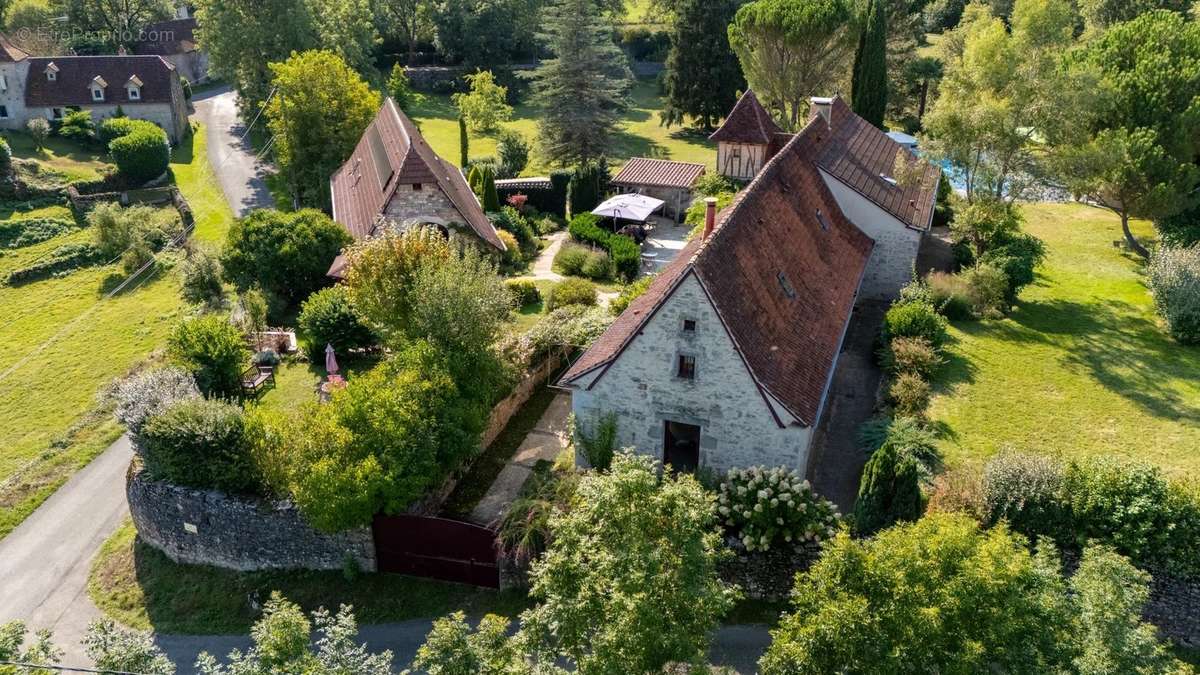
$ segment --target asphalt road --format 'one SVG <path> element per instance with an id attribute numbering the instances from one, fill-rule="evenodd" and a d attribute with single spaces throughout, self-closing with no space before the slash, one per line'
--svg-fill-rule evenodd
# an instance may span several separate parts
<path id="1" fill-rule="evenodd" d="M 270 167 L 257 159 L 248 139 L 242 138 L 246 131 L 246 125 L 238 116 L 236 93 L 227 86 L 199 94 L 193 99 L 194 111 L 193 117 L 205 125 L 208 157 L 228 202 L 238 218 L 257 208 L 270 208 L 276 205 L 267 187 L 265 179 L 270 174 Z M 255 125 L 265 125 L 265 118 L 260 117 Z"/>

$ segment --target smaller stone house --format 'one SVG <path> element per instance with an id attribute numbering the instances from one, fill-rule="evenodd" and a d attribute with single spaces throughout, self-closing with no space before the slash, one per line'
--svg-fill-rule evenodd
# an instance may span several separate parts
<path id="1" fill-rule="evenodd" d="M 186 15 L 189 13 L 186 7 L 181 7 L 178 11 L 182 16 L 169 20 L 153 23 L 146 26 L 141 35 L 142 39 L 135 43 L 133 50 L 136 55 L 153 55 L 160 56 L 173 65 L 182 77 L 193 83 L 205 81 L 208 77 L 209 64 L 208 55 L 200 47 L 195 36 L 197 25 L 196 19 Z"/>
<path id="2" fill-rule="evenodd" d="M 706 173 L 704 165 L 691 163 L 645 158 L 631 158 L 610 182 L 611 186 L 618 191 L 624 193 L 633 192 L 662 200 L 665 204 L 663 213 L 681 223 L 687 209 L 693 201 L 693 189 L 698 179 Z"/>
<path id="3" fill-rule="evenodd" d="M 330 179 L 333 219 L 344 227 L 355 240 L 368 239 L 390 228 L 401 230 L 420 225 L 435 225 L 448 236 L 461 236 L 491 250 L 504 251 L 505 246 L 459 169 L 438 156 L 421 135 L 415 124 L 387 97 L 376 117 L 364 132 L 353 153 Z M 330 277 L 341 278 L 345 268 L 345 257 L 337 256 L 328 273 Z"/>
<path id="4" fill-rule="evenodd" d="M 30 57 L 0 35 L 0 128 L 23 129 L 29 120 L 39 116 L 51 121 L 60 119 L 71 109 L 90 110 L 96 122 L 115 115 L 119 107 L 127 117 L 154 122 L 164 129 L 174 145 L 188 133 L 188 109 L 179 75 L 174 66 L 158 56 L 119 55 Z"/>

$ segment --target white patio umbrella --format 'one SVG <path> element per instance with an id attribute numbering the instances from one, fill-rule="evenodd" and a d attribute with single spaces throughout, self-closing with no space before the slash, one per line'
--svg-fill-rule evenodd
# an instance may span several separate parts
<path id="1" fill-rule="evenodd" d="M 325 352 L 325 368 L 328 374 L 331 375 L 337 374 L 339 367 L 336 358 L 334 349 L 331 344 L 327 344 Z"/>
<path id="2" fill-rule="evenodd" d="M 609 198 L 595 208 L 592 213 L 598 216 L 643 222 L 653 213 L 659 209 L 666 203 L 662 200 L 638 194 L 623 194 Z"/>

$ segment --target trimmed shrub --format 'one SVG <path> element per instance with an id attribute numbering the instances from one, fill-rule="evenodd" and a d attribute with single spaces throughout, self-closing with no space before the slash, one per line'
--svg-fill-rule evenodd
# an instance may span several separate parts
<path id="1" fill-rule="evenodd" d="M 896 447 L 888 442 L 874 452 L 865 466 L 854 508 L 854 530 L 861 535 L 868 535 L 900 522 L 917 520 L 922 512 L 922 500 L 920 488 L 920 470 L 915 460 L 901 456 Z"/>
<path id="2" fill-rule="evenodd" d="M 592 213 L 583 213 L 573 217 L 569 222 L 568 231 L 573 240 L 599 247 L 606 247 L 612 233 L 599 226 L 600 218 Z"/>
<path id="3" fill-rule="evenodd" d="M 913 372 L 903 372 L 896 376 L 889 387 L 889 397 L 893 404 L 897 416 L 919 417 L 923 416 L 930 400 L 930 386 L 927 380 Z"/>
<path id="4" fill-rule="evenodd" d="M 97 139 L 107 148 L 109 143 L 117 138 L 127 135 L 136 129 L 141 121 L 126 117 L 111 117 L 101 122 L 97 131 Z"/>
<path id="5" fill-rule="evenodd" d="M 582 276 L 584 266 L 587 262 L 591 251 L 585 247 L 571 244 L 566 244 L 556 253 L 553 262 L 553 268 L 563 275 L 572 276 Z"/>
<path id="6" fill-rule="evenodd" d="M 643 277 L 624 287 L 617 298 L 613 299 L 609 306 L 609 310 L 615 317 L 623 312 L 633 300 L 645 293 L 655 279 L 655 275 L 651 275 Z"/>
<path id="7" fill-rule="evenodd" d="M 554 216 L 565 219 L 567 215 L 567 204 L 572 173 L 570 170 L 560 169 L 551 172 L 549 176 L 551 183 L 551 193 L 542 203 L 537 205 L 540 210 Z"/>
<path id="8" fill-rule="evenodd" d="M 509 280 L 505 282 L 505 286 L 513 297 L 515 306 L 522 308 L 536 304 L 542 300 L 541 294 L 537 286 L 533 281 L 527 280 Z"/>
<path id="9" fill-rule="evenodd" d="M 839 528 L 840 516 L 834 504 L 816 494 L 807 481 L 791 469 L 780 467 L 768 469 L 764 467 L 752 467 L 747 469 L 731 469 L 720 484 L 717 499 L 717 511 L 725 526 L 738 534 L 742 543 L 748 551 L 768 551 L 773 545 L 784 544 L 800 545 L 805 542 L 819 542 L 832 538 Z"/>
<path id="10" fill-rule="evenodd" d="M 176 325 L 168 339 L 168 353 L 174 362 L 191 372 L 199 388 L 206 396 L 235 397 L 241 394 L 241 373 L 246 362 L 247 350 L 237 329 L 223 318 L 215 315 L 207 315 L 186 320 Z"/>
<path id="11" fill-rule="evenodd" d="M 90 111 L 86 110 L 70 111 L 65 114 L 58 132 L 61 137 L 71 140 L 82 145 L 89 145 L 95 138 L 95 125 Z"/>
<path id="12" fill-rule="evenodd" d="M 595 285 L 583 279 L 567 279 L 554 285 L 550 290 L 546 299 L 545 306 L 547 313 L 564 306 L 575 305 L 594 306 L 597 301 L 597 291 Z"/>
<path id="13" fill-rule="evenodd" d="M 924 378 L 929 378 L 943 361 L 937 351 L 929 341 L 920 337 L 900 337 L 892 340 L 890 344 L 890 348 L 887 352 L 884 365 L 892 374 L 912 373 Z"/>
<path id="14" fill-rule="evenodd" d="M 259 484 L 258 474 L 246 441 L 244 418 L 240 408 L 232 404 L 202 399 L 189 399 L 178 402 L 163 412 L 149 418 L 141 429 L 138 446 L 146 470 L 151 477 L 180 485 L 238 493 L 256 492 Z"/>
<path id="15" fill-rule="evenodd" d="M 132 184 L 142 184 L 156 178 L 164 173 L 168 168 L 170 156 L 170 146 L 165 131 L 151 123 L 138 120 L 134 129 L 127 134 L 114 139 L 108 145 L 109 152 L 117 166 L 119 172 Z"/>
<path id="16" fill-rule="evenodd" d="M 974 312 L 979 316 L 994 318 L 1002 315 L 1006 309 L 1009 290 L 1009 278 L 1001 267 L 987 262 L 981 262 L 961 272 L 961 276 Z"/>
<path id="17" fill-rule="evenodd" d="M 637 277 L 641 263 L 641 248 L 633 239 L 624 235 L 613 235 L 608 242 L 608 249 L 612 259 L 612 263 L 618 275 L 627 282 L 633 281 Z"/>
<path id="18" fill-rule="evenodd" d="M 116 385 L 113 395 L 115 402 L 114 417 L 134 435 L 138 435 L 144 423 L 150 418 L 164 411 L 176 403 L 181 401 L 199 398 L 200 393 L 190 373 L 178 368 L 167 367 L 139 373 L 122 380 Z"/>
<path id="19" fill-rule="evenodd" d="M 939 313 L 951 320 L 960 320 L 972 318 L 972 301 L 965 280 L 959 275 L 940 272 L 932 272 L 927 279 L 927 284 L 930 302 Z"/>
<path id="20" fill-rule="evenodd" d="M 899 337 L 912 337 L 923 338 L 936 348 L 940 346 L 946 341 L 946 320 L 936 312 L 931 304 L 920 302 L 894 304 L 886 313 L 883 330 L 884 337 L 887 342 Z"/>
<path id="21" fill-rule="evenodd" d="M 307 338 L 309 356 L 315 360 L 324 354 L 326 345 L 332 345 L 338 353 L 344 354 L 349 350 L 373 346 L 377 342 L 373 333 L 354 310 L 345 287 L 339 285 L 314 292 L 302 304 L 298 319 L 298 325 Z"/>
<path id="22" fill-rule="evenodd" d="M 612 275 L 613 265 L 609 255 L 603 251 L 592 251 L 588 253 L 581 270 L 581 274 L 586 277 L 595 281 L 602 281 L 610 279 Z"/>
<path id="23" fill-rule="evenodd" d="M 1200 343 L 1200 245 L 1185 249 L 1168 248 L 1158 251 L 1149 264 L 1149 283 L 1158 313 L 1162 316 L 1172 337 L 1183 343 Z"/>
<path id="24" fill-rule="evenodd" d="M 569 186 L 569 198 L 570 210 L 573 216 L 582 215 L 588 213 L 598 205 L 603 191 L 603 186 L 608 183 L 607 169 L 603 164 L 587 163 L 575 168 L 571 176 Z"/>

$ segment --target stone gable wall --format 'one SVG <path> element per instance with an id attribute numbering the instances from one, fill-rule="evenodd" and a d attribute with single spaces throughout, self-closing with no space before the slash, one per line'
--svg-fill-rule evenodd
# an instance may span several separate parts
<path id="1" fill-rule="evenodd" d="M 435 183 L 422 184 L 422 190 L 414 190 L 412 184 L 403 184 L 399 185 L 384 211 L 386 217 L 402 231 L 415 222 L 439 224 L 453 232 L 477 242 L 481 240 L 472 229 L 464 222 L 464 218 L 446 195 Z"/>
<path id="2" fill-rule="evenodd" d="M 374 571 L 376 567 L 374 541 L 369 526 L 331 534 L 318 532 L 305 522 L 296 507 L 289 503 L 237 497 L 215 491 L 190 488 L 152 480 L 132 465 L 127 480 L 127 497 L 131 514 L 140 538 L 178 563 L 203 564 L 241 571 L 276 569 L 342 570 L 348 556 L 353 557 L 363 571 Z"/>
<path id="3" fill-rule="evenodd" d="M 701 426 L 700 466 L 722 472 L 734 467 L 763 466 L 785 466 L 804 472 L 812 428 L 792 424 L 780 429 L 695 276 L 688 276 L 590 391 L 581 383 L 572 393 L 573 412 L 586 430 L 607 412 L 617 414 L 618 447 L 635 447 L 637 452 L 663 459 L 664 424 L 667 420 Z M 696 355 L 696 375 L 693 381 L 681 380 L 674 375 L 678 354 Z M 696 320 L 696 332 L 691 336 L 681 329 L 684 318 Z"/>

